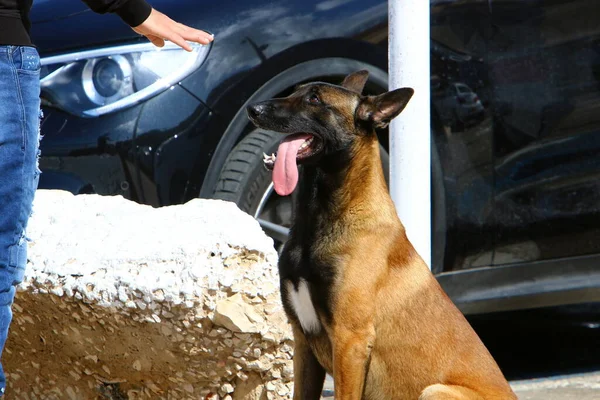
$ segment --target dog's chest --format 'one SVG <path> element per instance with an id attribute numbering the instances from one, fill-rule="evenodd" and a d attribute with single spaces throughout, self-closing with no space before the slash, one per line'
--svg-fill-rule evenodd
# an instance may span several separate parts
<path id="1" fill-rule="evenodd" d="M 321 322 L 314 304 L 311 297 L 311 293 L 309 283 L 301 278 L 296 286 L 292 281 L 288 280 L 285 283 L 288 306 L 290 307 L 292 312 L 298 320 L 305 334 L 316 334 L 320 332 L 321 328 Z"/>
<path id="2" fill-rule="evenodd" d="M 306 335 L 316 335 L 325 330 L 323 324 L 330 324 L 332 315 L 331 300 L 333 283 L 336 275 L 329 261 L 311 251 L 311 246 L 308 246 L 292 234 L 279 260 L 278 266 L 281 279 L 281 290 L 285 311 L 291 319 L 298 323 Z"/>

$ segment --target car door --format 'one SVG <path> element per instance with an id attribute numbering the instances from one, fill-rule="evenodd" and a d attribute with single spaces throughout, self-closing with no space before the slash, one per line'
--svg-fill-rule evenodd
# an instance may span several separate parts
<path id="1" fill-rule="evenodd" d="M 600 14 L 597 0 L 529 0 L 513 1 L 495 0 L 491 2 L 492 27 L 488 44 L 493 114 L 494 195 L 495 237 L 493 265 L 512 264 L 600 253 Z"/>
<path id="2" fill-rule="evenodd" d="M 432 127 L 435 156 L 439 156 L 439 165 L 443 175 L 444 199 L 444 225 L 446 245 L 444 251 L 444 273 L 490 266 L 493 252 L 493 169 L 491 117 L 487 110 L 490 92 L 486 51 L 490 25 L 488 0 L 466 0 L 462 1 L 432 0 L 430 11 L 431 37 Z M 460 121 L 457 85 L 466 85 L 483 101 L 481 118 Z M 439 202 L 439 197 L 433 199 Z"/>

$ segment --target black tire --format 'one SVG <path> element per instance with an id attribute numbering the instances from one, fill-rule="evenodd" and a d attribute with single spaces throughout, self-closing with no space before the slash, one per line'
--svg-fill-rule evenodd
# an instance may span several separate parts
<path id="1" fill-rule="evenodd" d="M 227 158 L 220 174 L 215 192 L 214 198 L 234 202 L 241 209 L 254 217 L 261 198 L 271 182 L 271 172 L 266 169 L 263 164 L 263 153 L 270 154 L 275 152 L 279 142 L 283 136 L 279 133 L 257 129 L 246 136 L 235 146 Z"/>

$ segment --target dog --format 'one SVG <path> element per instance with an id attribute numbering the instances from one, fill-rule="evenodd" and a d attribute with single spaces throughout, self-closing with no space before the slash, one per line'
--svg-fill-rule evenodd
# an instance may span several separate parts
<path id="1" fill-rule="evenodd" d="M 336 399 L 409 399 L 434 400 L 517 399 L 493 358 L 461 313 L 451 301 L 409 241 L 388 192 L 380 160 L 379 145 L 375 129 L 385 128 L 404 108 L 414 92 L 408 87 L 373 96 L 361 95 L 368 78 L 367 70 L 347 75 L 340 86 L 320 82 L 301 85 L 290 96 L 253 104 L 247 107 L 248 117 L 256 127 L 286 134 L 275 155 L 265 156 L 265 166 L 273 171 L 274 190 L 281 196 L 289 196 L 299 185 L 293 224 L 279 259 L 281 294 L 284 309 L 294 330 L 294 400 L 320 399 L 326 372 L 333 376 Z"/>

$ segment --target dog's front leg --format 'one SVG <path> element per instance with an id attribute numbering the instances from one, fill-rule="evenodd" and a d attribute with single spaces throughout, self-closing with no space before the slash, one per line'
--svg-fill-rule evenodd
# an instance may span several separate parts
<path id="1" fill-rule="evenodd" d="M 334 378 L 335 398 L 338 400 L 360 400 L 363 396 L 364 387 L 375 336 L 375 332 L 372 324 L 367 324 L 367 327 L 359 330 L 351 329 L 344 327 L 338 327 L 334 331 L 333 368 Z"/>
<path id="2" fill-rule="evenodd" d="M 311 349 L 301 329 L 294 327 L 293 331 L 294 337 L 294 355 L 293 359 L 294 373 L 294 391 L 293 400 L 316 400 L 320 399 L 325 379 L 325 370 L 319 363 Z"/>

